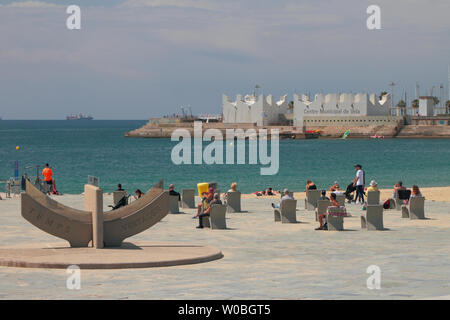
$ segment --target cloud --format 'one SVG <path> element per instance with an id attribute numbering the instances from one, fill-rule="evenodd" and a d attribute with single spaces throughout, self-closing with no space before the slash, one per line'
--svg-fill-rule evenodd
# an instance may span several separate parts
<path id="1" fill-rule="evenodd" d="M 65 6 L 63 6 L 58 4 L 46 2 L 38 1 L 24 1 L 20 2 L 14 2 L 4 5 L 0 5 L 0 6 L 12 8 L 60 8 Z"/>
<path id="2" fill-rule="evenodd" d="M 127 0 L 120 6 L 133 8 L 140 7 L 170 7 L 191 8 L 213 10 L 218 8 L 217 4 L 209 0 Z"/>
<path id="3" fill-rule="evenodd" d="M 70 31 L 65 26 L 66 10 L 47 10 L 38 8 L 54 7 L 57 2 L 17 1 L 0 9 L 0 29 L 9 31 L 0 33 L 0 95 L 5 103 L 26 109 L 31 101 L 40 101 L 36 107 L 45 111 L 54 95 L 55 102 L 64 101 L 68 88 L 75 88 L 78 94 L 74 100 L 101 109 L 103 104 L 117 109 L 115 116 L 119 118 L 125 104 L 131 107 L 126 110 L 140 116 L 142 111 L 158 115 L 160 110 L 170 109 L 185 103 L 198 103 L 197 111 L 204 111 L 216 105 L 219 109 L 221 92 L 235 94 L 257 83 L 264 87 L 266 93 L 282 94 L 296 90 L 356 91 L 385 89 L 389 81 L 414 84 L 420 78 L 421 84 L 445 81 L 447 57 L 450 51 L 448 39 L 450 20 L 445 17 L 450 8 L 449 1 L 434 0 L 431 6 L 416 0 L 378 1 L 382 11 L 382 30 L 370 31 L 366 29 L 367 7 L 372 1 L 343 1 L 317 0 L 313 2 L 285 0 L 208 0 L 130 0 L 103 7 L 97 6 L 103 1 L 82 4 L 82 29 Z M 19 95 L 22 82 L 26 84 L 27 95 Z"/>

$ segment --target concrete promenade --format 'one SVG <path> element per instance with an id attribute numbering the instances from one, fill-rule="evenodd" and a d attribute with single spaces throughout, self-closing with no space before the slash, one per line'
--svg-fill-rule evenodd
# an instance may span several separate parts
<path id="1" fill-rule="evenodd" d="M 298 201 L 297 219 L 302 223 L 294 224 L 282 224 L 273 222 L 273 212 L 270 204 L 274 199 L 244 198 L 241 208 L 250 212 L 227 214 L 229 230 L 194 229 L 198 221 L 193 219 L 194 209 L 181 209 L 188 214 L 169 215 L 156 225 L 143 233 L 127 240 L 131 242 L 179 242 L 210 245 L 219 249 L 225 255 L 222 259 L 201 264 L 159 268 L 110 270 L 81 270 L 81 290 L 68 290 L 65 283 L 69 275 L 62 269 L 33 269 L 0 267 L 0 299 L 422 299 L 434 297 L 450 297 L 450 202 L 426 201 L 426 220 L 400 219 L 401 213 L 395 210 L 385 211 L 384 218 L 385 231 L 365 231 L 360 228 L 361 206 L 348 205 L 348 210 L 354 216 L 344 219 L 344 232 L 315 231 L 316 224 L 313 212 L 305 212 L 302 199 Z M 37 229 L 21 217 L 19 198 L 0 201 L 0 235 L 1 247 L 41 242 L 43 247 L 60 240 Z M 365 271 L 371 264 L 381 267 L 381 290 L 369 290 L 365 282 L 369 276 Z M 66 195 L 55 198 L 60 202 L 79 209 L 83 209 L 83 197 L 79 195 Z M 112 202 L 112 196 L 105 196 L 104 207 Z"/>

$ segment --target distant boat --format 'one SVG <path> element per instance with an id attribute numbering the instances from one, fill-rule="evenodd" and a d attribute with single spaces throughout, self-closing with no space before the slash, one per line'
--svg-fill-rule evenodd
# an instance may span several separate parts
<path id="1" fill-rule="evenodd" d="M 68 115 L 66 118 L 66 120 L 93 120 L 93 117 L 89 115 L 89 116 L 84 115 L 80 113 L 79 115 Z"/>

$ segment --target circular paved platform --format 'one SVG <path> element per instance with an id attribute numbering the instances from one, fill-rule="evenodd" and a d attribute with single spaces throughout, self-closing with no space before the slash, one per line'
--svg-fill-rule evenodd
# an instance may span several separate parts
<path id="1" fill-rule="evenodd" d="M 0 266 L 34 268 L 66 268 L 71 265 L 76 265 L 83 269 L 107 269 L 140 268 L 161 267 L 174 266 L 207 262 L 219 259 L 223 257 L 221 251 L 215 248 L 208 246 L 194 245 L 179 243 L 124 243 L 121 247 L 100 249 L 88 248 L 70 248 L 68 245 L 64 244 L 45 244 L 21 246 L 0 247 Z"/>

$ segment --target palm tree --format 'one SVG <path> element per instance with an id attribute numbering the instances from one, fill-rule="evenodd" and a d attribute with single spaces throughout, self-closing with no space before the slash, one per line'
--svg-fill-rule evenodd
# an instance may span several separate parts
<path id="1" fill-rule="evenodd" d="M 401 100 L 397 103 L 397 107 L 401 108 L 405 108 L 406 106 L 406 105 L 405 101 Z"/>
<path id="2" fill-rule="evenodd" d="M 416 109 L 419 108 L 419 101 L 420 100 L 416 99 L 412 101 L 412 108 Z"/>
<path id="3" fill-rule="evenodd" d="M 447 109 L 447 113 L 450 113 L 450 100 L 447 100 L 445 104 L 445 105 Z"/>
<path id="4" fill-rule="evenodd" d="M 432 97 L 434 105 L 438 105 L 440 101 L 437 97 Z"/>

